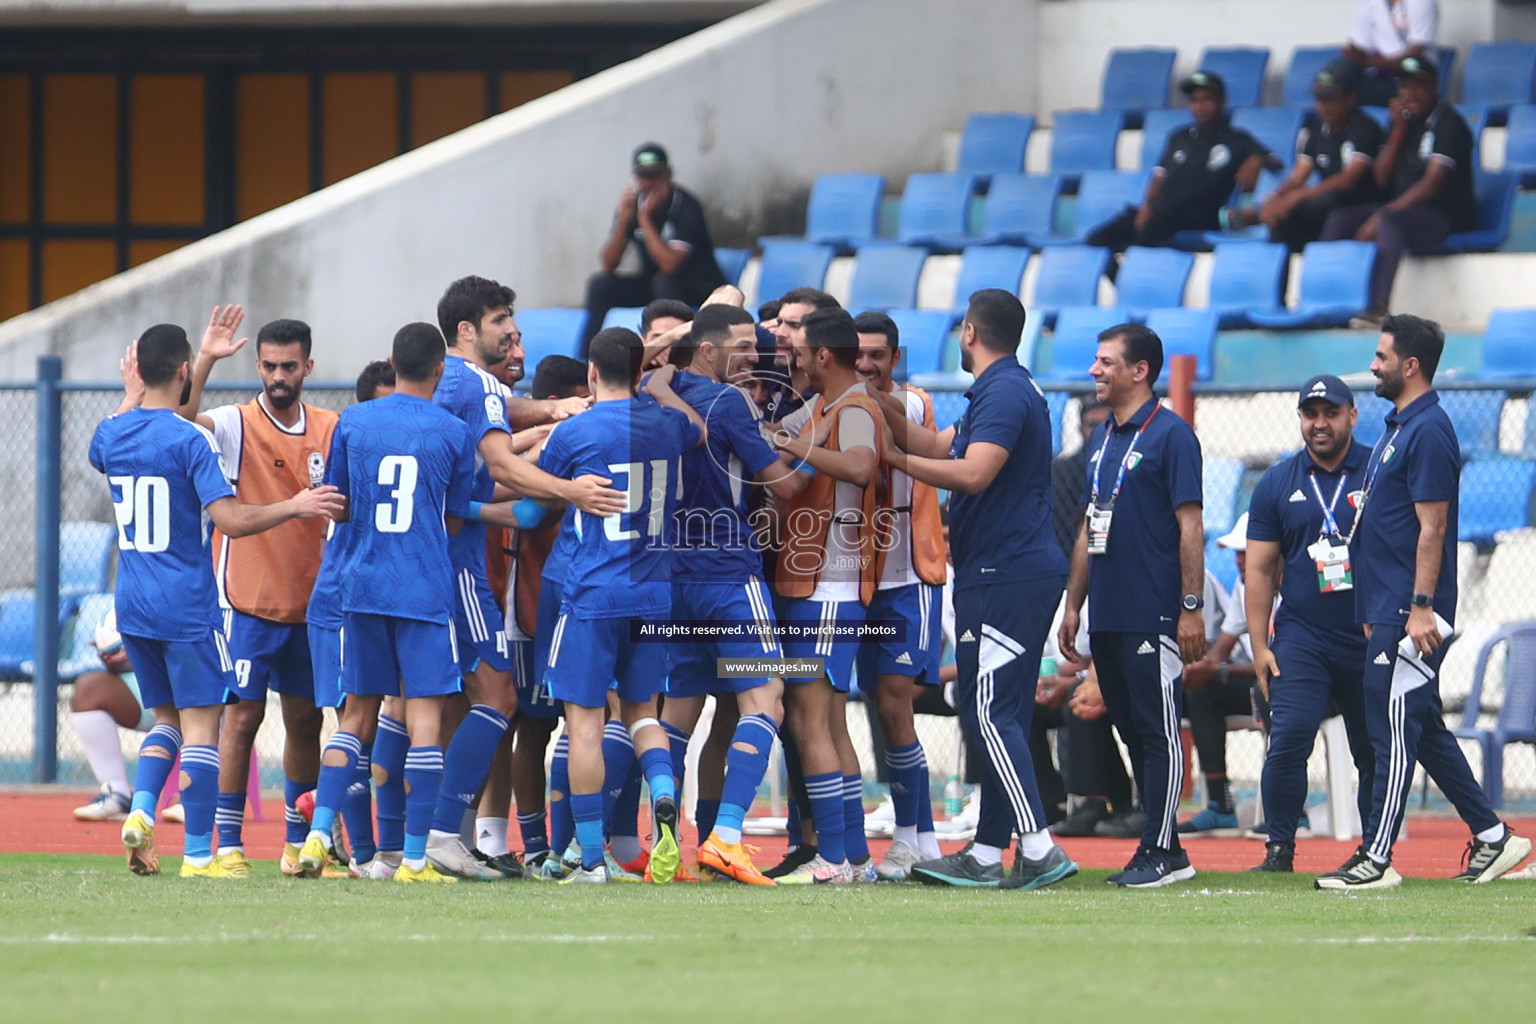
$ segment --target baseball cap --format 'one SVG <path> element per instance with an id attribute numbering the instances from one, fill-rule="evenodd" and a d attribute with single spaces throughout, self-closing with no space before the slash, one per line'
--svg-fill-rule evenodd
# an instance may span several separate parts
<path id="1" fill-rule="evenodd" d="M 1203 70 L 1197 70 L 1181 82 L 1179 89 L 1184 96 L 1191 96 L 1194 91 L 1198 89 L 1212 90 L 1225 97 L 1226 93 L 1224 80 L 1217 74 Z"/>
<path id="2" fill-rule="evenodd" d="M 1394 71 L 1395 78 L 1423 78 L 1431 81 L 1438 82 L 1438 69 L 1433 60 L 1423 56 L 1407 56 L 1401 60 Z"/>
<path id="3" fill-rule="evenodd" d="M 1249 513 L 1244 512 L 1237 520 L 1230 531 L 1216 540 L 1216 544 L 1220 547 L 1235 551 L 1247 551 L 1247 537 L 1249 518 Z"/>
<path id="4" fill-rule="evenodd" d="M 634 152 L 632 162 L 634 171 L 640 174 L 657 173 L 666 169 L 670 163 L 667 152 L 659 143 L 647 142 L 638 147 Z"/>
<path id="5" fill-rule="evenodd" d="M 1351 389 L 1337 376 L 1324 374 L 1312 377 L 1301 389 L 1298 400 L 1298 409 L 1310 400 L 1320 399 L 1336 405 L 1354 405 L 1354 397 Z"/>
<path id="6" fill-rule="evenodd" d="M 1357 66 L 1346 60 L 1341 59 L 1332 61 L 1316 74 L 1311 85 L 1312 94 L 1317 98 L 1327 100 L 1336 99 L 1346 93 L 1352 93 L 1358 90 L 1359 72 Z"/>

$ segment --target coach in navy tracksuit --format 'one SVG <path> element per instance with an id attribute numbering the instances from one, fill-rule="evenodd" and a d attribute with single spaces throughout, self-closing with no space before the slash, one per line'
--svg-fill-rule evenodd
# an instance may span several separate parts
<path id="1" fill-rule="evenodd" d="M 1475 833 L 1460 880 L 1487 883 L 1519 864 L 1531 852 L 1531 841 L 1512 834 L 1498 817 L 1472 773 L 1458 743 L 1444 723 L 1437 677 L 1456 609 L 1457 504 L 1461 456 L 1454 428 L 1431 385 L 1445 342 L 1439 325 L 1415 316 L 1385 317 L 1371 370 L 1377 379 L 1376 393 L 1394 403 L 1384 434 L 1367 460 L 1359 519 L 1350 553 L 1354 574 L 1357 618 L 1367 633 L 1364 687 L 1367 722 L 1375 756 L 1374 786 L 1362 844 L 1342 867 L 1316 881 L 1318 889 L 1372 889 L 1396 887 L 1403 880 L 1389 863 L 1402 821 L 1417 759 Z"/>
<path id="2" fill-rule="evenodd" d="M 1059 644 L 1066 656 L 1076 659 L 1075 641 L 1084 597 L 1089 599 L 1090 646 L 1105 704 L 1128 749 L 1148 822 L 1140 846 L 1125 870 L 1108 879 L 1124 887 L 1151 888 L 1193 878 L 1195 873 L 1178 840 L 1174 820 L 1184 778 L 1181 735 L 1183 664 L 1198 660 L 1205 652 L 1201 449 L 1192 428 L 1175 413 L 1160 406 L 1152 390 L 1164 361 L 1161 339 L 1143 325 L 1123 324 L 1102 332 L 1091 372 L 1097 397 L 1111 407 L 1112 415 L 1089 439 L 1089 503 L 1073 556 Z"/>
<path id="3" fill-rule="evenodd" d="M 1343 718 L 1360 781 L 1358 793 L 1362 824 L 1368 818 L 1375 763 L 1366 724 L 1363 685 L 1366 640 L 1355 620 L 1354 570 L 1348 558 L 1369 451 L 1351 441 L 1357 414 L 1352 390 L 1334 375 L 1313 377 L 1301 390 L 1297 406 L 1305 448 L 1270 468 L 1254 489 L 1249 511 L 1246 586 L 1246 605 L 1257 683 L 1271 705 L 1271 726 L 1261 785 L 1268 836 L 1261 872 L 1290 872 L 1293 868 L 1295 830 L 1307 793 L 1306 763 L 1331 700 Z M 1280 570 L 1281 607 L 1274 612 L 1275 581 Z M 1269 636 L 1272 611 L 1275 638 Z"/>

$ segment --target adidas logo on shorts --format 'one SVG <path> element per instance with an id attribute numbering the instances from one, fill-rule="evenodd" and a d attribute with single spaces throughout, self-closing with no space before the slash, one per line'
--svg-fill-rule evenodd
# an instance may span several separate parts
<path id="1" fill-rule="evenodd" d="M 1149 641 L 1144 640 L 1136 650 L 1136 654 L 1143 655 L 1153 654 L 1155 650 Z"/>
<path id="2" fill-rule="evenodd" d="M 1376 657 L 1372 663 L 1376 665 L 1386 666 L 1391 664 L 1390 660 L 1386 652 L 1382 650 Z"/>
<path id="3" fill-rule="evenodd" d="M 1303 502 L 1307 499 L 1304 494 L 1300 489 L 1296 489 L 1289 497 L 1288 502 L 1292 503 Z"/>
<path id="4" fill-rule="evenodd" d="M 959 642 L 975 642 L 975 637 L 971 631 L 966 629 L 959 638 Z"/>
<path id="5" fill-rule="evenodd" d="M 904 651 L 895 658 L 895 663 L 901 665 L 910 666 L 913 664 L 912 660 L 907 652 Z"/>

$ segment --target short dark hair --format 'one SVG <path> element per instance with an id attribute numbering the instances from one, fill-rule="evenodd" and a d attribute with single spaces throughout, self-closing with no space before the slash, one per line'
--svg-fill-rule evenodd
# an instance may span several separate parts
<path id="1" fill-rule="evenodd" d="M 860 334 L 880 334 L 884 336 L 890 350 L 895 351 L 899 346 L 899 331 L 894 321 L 884 313 L 873 311 L 867 311 L 854 318 L 855 330 Z"/>
<path id="2" fill-rule="evenodd" d="M 680 368 L 686 368 L 702 345 L 706 343 L 720 344 L 728 340 L 732 327 L 741 326 L 756 326 L 752 314 L 743 308 L 726 304 L 710 304 L 700 308 L 693 320 L 689 335 L 673 345 L 667 362 Z"/>
<path id="3" fill-rule="evenodd" d="M 515 299 L 514 290 L 497 282 L 477 276 L 468 276 L 452 282 L 439 300 L 437 307 L 437 320 L 443 339 L 456 339 L 458 323 L 468 321 L 479 330 L 481 320 L 488 311 L 501 308 L 512 309 Z"/>
<path id="4" fill-rule="evenodd" d="M 392 360 L 397 379 L 416 383 L 429 381 L 437 367 L 445 361 L 446 347 L 443 336 L 436 326 L 423 322 L 413 322 L 399 329 L 393 339 Z"/>
<path id="5" fill-rule="evenodd" d="M 1163 346 L 1160 337 L 1145 325 L 1124 323 L 1109 328 L 1098 335 L 1099 342 L 1121 340 L 1124 349 L 1125 361 L 1128 367 L 1140 362 L 1146 362 L 1149 369 L 1147 383 L 1150 388 L 1157 380 L 1164 362 Z"/>
<path id="6" fill-rule="evenodd" d="M 763 323 L 777 318 L 782 304 L 780 300 L 776 299 L 772 299 L 762 302 L 758 307 L 757 312 L 758 322 Z"/>
<path id="7" fill-rule="evenodd" d="M 296 319 L 278 319 L 263 325 L 258 332 L 256 340 L 258 348 L 264 343 L 283 345 L 299 343 L 304 358 L 308 359 L 311 354 L 312 345 L 311 328 L 307 323 Z"/>
<path id="8" fill-rule="evenodd" d="M 534 399 L 560 399 L 570 397 L 578 390 L 587 385 L 587 364 L 581 360 L 558 354 L 546 355 L 538 364 L 530 388 L 530 396 Z"/>
<path id="9" fill-rule="evenodd" d="M 599 331 L 592 340 L 588 353 L 590 364 L 597 369 L 599 380 L 611 387 L 632 387 L 639 373 L 643 350 L 643 342 L 637 333 L 627 328 L 613 327 Z"/>
<path id="10" fill-rule="evenodd" d="M 832 309 L 840 309 L 841 305 L 836 298 L 822 290 L 809 287 L 801 287 L 790 290 L 779 299 L 781 310 L 783 305 L 796 304 L 803 304 L 812 306 L 815 310 Z"/>
<path id="11" fill-rule="evenodd" d="M 163 386 L 175 379 L 177 371 L 181 365 L 190 361 L 192 357 L 190 342 L 184 329 L 176 324 L 156 324 L 144 331 L 137 343 L 137 360 L 139 373 L 147 387 Z"/>
<path id="12" fill-rule="evenodd" d="M 1012 354 L 1018 351 L 1026 321 L 1025 308 L 1017 296 L 1005 289 L 981 289 L 969 297 L 965 320 L 974 328 L 978 341 L 990 351 L 1003 354 Z"/>
<path id="13" fill-rule="evenodd" d="M 656 320 L 670 317 L 686 322 L 694 321 L 695 315 L 694 308 L 681 300 L 665 298 L 653 300 L 643 308 L 640 323 L 640 334 L 647 334 Z"/>
<path id="14" fill-rule="evenodd" d="M 1445 339 L 1442 327 L 1432 320 L 1409 314 L 1394 314 L 1384 318 L 1381 324 L 1381 332 L 1392 337 L 1394 351 L 1400 359 L 1416 358 L 1426 383 L 1432 383 L 1443 352 Z"/>
<path id="15" fill-rule="evenodd" d="M 817 308 L 804 319 L 805 339 L 807 346 L 814 350 L 825 348 L 830 349 L 836 362 L 847 368 L 855 368 L 858 358 L 858 342 L 857 331 L 852 316 L 840 308 Z"/>
<path id="16" fill-rule="evenodd" d="M 396 383 L 396 375 L 394 367 L 387 361 L 381 360 L 368 363 L 358 376 L 356 384 L 356 399 L 359 403 L 369 401 L 377 397 L 378 391 L 384 387 L 394 388 Z"/>

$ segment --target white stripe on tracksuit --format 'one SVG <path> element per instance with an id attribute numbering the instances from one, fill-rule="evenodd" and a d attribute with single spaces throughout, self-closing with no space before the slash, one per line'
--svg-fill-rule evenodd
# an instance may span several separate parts
<path id="1" fill-rule="evenodd" d="M 473 573 L 468 570 L 462 570 L 458 578 L 458 586 L 461 603 L 470 631 L 470 639 L 477 644 L 490 640 L 490 634 L 477 599 L 477 590 Z"/>
<path id="2" fill-rule="evenodd" d="M 1176 642 L 1173 638 L 1159 635 L 1160 696 L 1162 707 L 1164 739 L 1168 749 L 1167 796 L 1159 829 L 1158 845 L 1164 849 L 1170 848 L 1173 842 L 1176 826 L 1177 808 L 1183 787 L 1184 773 L 1181 726 L 1174 687 L 1181 677 L 1183 665 L 1182 658 Z"/>
<path id="3" fill-rule="evenodd" d="M 1024 647 L 1008 635 L 983 622 L 981 626 L 982 644 L 993 643 L 1011 656 L 977 673 L 977 710 L 978 726 L 991 761 L 1012 806 L 1019 830 L 1026 833 L 1038 832 L 1041 827 L 1032 814 L 1025 793 L 1025 788 L 992 717 L 996 670 L 1024 655 Z"/>
<path id="4" fill-rule="evenodd" d="M 772 617 L 768 611 L 762 583 L 754 577 L 744 585 L 749 604 L 753 610 L 755 624 L 766 630 L 772 625 Z M 771 633 L 764 633 L 761 638 L 761 645 L 766 655 L 778 652 L 778 645 Z"/>
<path id="5" fill-rule="evenodd" d="M 1404 734 L 1406 695 L 1389 698 L 1388 719 L 1390 731 L 1389 748 L 1389 765 L 1385 797 L 1376 832 L 1371 846 L 1367 852 L 1379 862 L 1389 861 L 1394 840 L 1401 823 L 1407 793 L 1411 787 L 1406 775 L 1413 770 L 1415 762 L 1408 758 Z"/>

